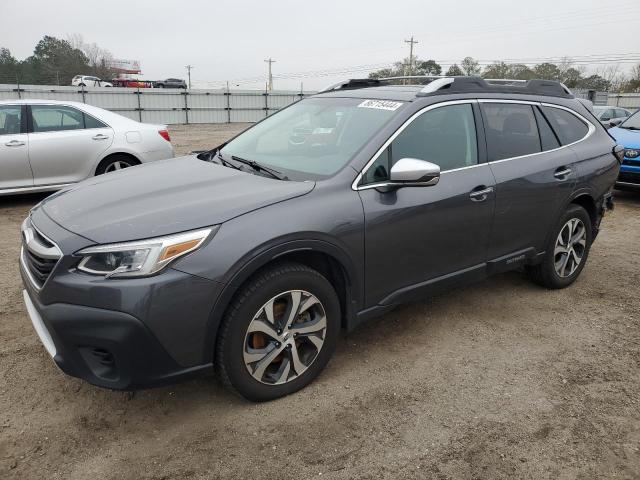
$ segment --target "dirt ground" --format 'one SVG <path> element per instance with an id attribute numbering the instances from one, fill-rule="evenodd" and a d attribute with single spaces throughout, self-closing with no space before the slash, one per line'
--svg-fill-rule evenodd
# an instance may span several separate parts
<path id="1" fill-rule="evenodd" d="M 606 217 L 583 274 L 571 288 L 550 292 L 531 284 L 522 273 L 509 273 L 445 295 L 402 307 L 342 337 L 335 356 L 319 379 L 298 394 L 265 404 L 251 404 L 225 392 L 213 376 L 165 388 L 129 393 L 104 390 L 66 376 L 56 368 L 36 336 L 22 305 L 18 260 L 20 222 L 42 195 L 0 199 L 0 479 L 145 479 L 282 478 L 379 479 L 395 478 L 484 479 L 521 478 L 544 479 L 640 478 L 640 194 L 616 192 L 617 209 Z M 173 127 L 171 134 L 179 153 L 215 145 L 242 126 Z"/>

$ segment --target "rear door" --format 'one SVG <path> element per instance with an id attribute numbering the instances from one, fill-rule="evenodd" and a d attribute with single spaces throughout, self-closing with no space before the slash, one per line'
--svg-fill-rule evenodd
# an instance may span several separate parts
<path id="1" fill-rule="evenodd" d="M 113 142 L 113 130 L 97 119 L 71 106 L 59 105 L 30 105 L 29 154 L 35 185 L 52 185 L 76 182 L 93 175 L 97 161 L 101 155 Z"/>
<path id="2" fill-rule="evenodd" d="M 551 127 L 537 102 L 488 100 L 481 100 L 487 143 L 487 152 L 490 167 L 496 179 L 496 208 L 489 249 L 489 259 L 496 267 L 512 265 L 515 258 L 519 263 L 536 251 L 542 251 L 550 228 L 555 224 L 560 208 L 566 203 L 574 188 L 577 170 L 577 156 L 570 148 L 561 148 L 561 141 Z"/>
<path id="3" fill-rule="evenodd" d="M 0 110 L 0 189 L 7 189 L 27 187 L 33 186 L 33 179 L 28 156 L 28 136 L 26 132 L 26 107 L 22 105 L 1 105 Z"/>

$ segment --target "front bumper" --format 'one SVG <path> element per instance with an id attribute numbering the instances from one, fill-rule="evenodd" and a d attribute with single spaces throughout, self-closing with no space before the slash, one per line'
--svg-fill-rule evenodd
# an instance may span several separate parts
<path id="1" fill-rule="evenodd" d="M 616 186 L 623 187 L 633 187 L 640 188 L 640 160 L 636 159 L 628 159 L 625 157 L 620 169 L 619 175 L 616 182 Z"/>
<path id="2" fill-rule="evenodd" d="M 141 321 L 127 314 L 84 306 L 58 303 L 44 306 L 25 289 L 23 295 L 29 316 L 40 339 L 58 367 L 66 374 L 83 379 L 97 386 L 122 390 L 130 390 L 158 386 L 190 378 L 211 367 L 207 364 L 186 368 L 178 365 Z"/>
<path id="3" fill-rule="evenodd" d="M 124 279 L 109 279 L 76 271 L 78 260 L 72 253 L 91 244 L 91 242 L 59 227 L 38 209 L 23 226 L 23 250 L 20 261 L 20 271 L 25 289 L 24 301 L 35 330 L 57 365 L 65 372 L 99 386 L 115 389 L 133 389 L 157 386 L 186 378 L 211 367 L 218 323 L 212 321 L 212 310 L 224 285 L 213 281 L 170 268 L 152 277 Z M 56 251 L 53 261 L 38 257 L 30 261 L 25 261 L 25 248 L 32 254 L 46 255 Z"/>

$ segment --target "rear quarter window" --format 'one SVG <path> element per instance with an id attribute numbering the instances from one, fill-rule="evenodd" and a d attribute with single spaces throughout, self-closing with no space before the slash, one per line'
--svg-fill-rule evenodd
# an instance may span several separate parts
<path id="1" fill-rule="evenodd" d="M 557 108 L 543 106 L 542 110 L 546 118 L 550 123 L 562 145 L 570 144 L 579 141 L 587 135 L 589 129 L 585 123 L 573 114 L 565 110 Z"/>

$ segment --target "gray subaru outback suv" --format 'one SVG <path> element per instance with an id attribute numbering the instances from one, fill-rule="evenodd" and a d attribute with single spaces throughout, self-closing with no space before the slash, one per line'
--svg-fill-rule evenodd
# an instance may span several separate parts
<path id="1" fill-rule="evenodd" d="M 111 389 L 134 389 L 174 382 L 214 368 L 225 385 L 250 400 L 267 400 L 289 394 L 307 385 L 323 370 L 335 348 L 340 329 L 350 329 L 401 304 L 485 278 L 494 273 L 524 267 L 534 281 L 548 288 L 563 288 L 575 281 L 584 266 L 605 210 L 613 206 L 610 193 L 618 174 L 622 151 L 590 112 L 560 83 L 539 80 L 497 84 L 472 77 L 437 78 L 426 85 L 400 86 L 377 80 L 350 80 L 285 108 L 211 151 L 96 177 L 52 195 L 34 208 L 22 225 L 23 243 L 20 261 L 26 307 L 38 335 L 57 365 L 66 373 Z"/>

